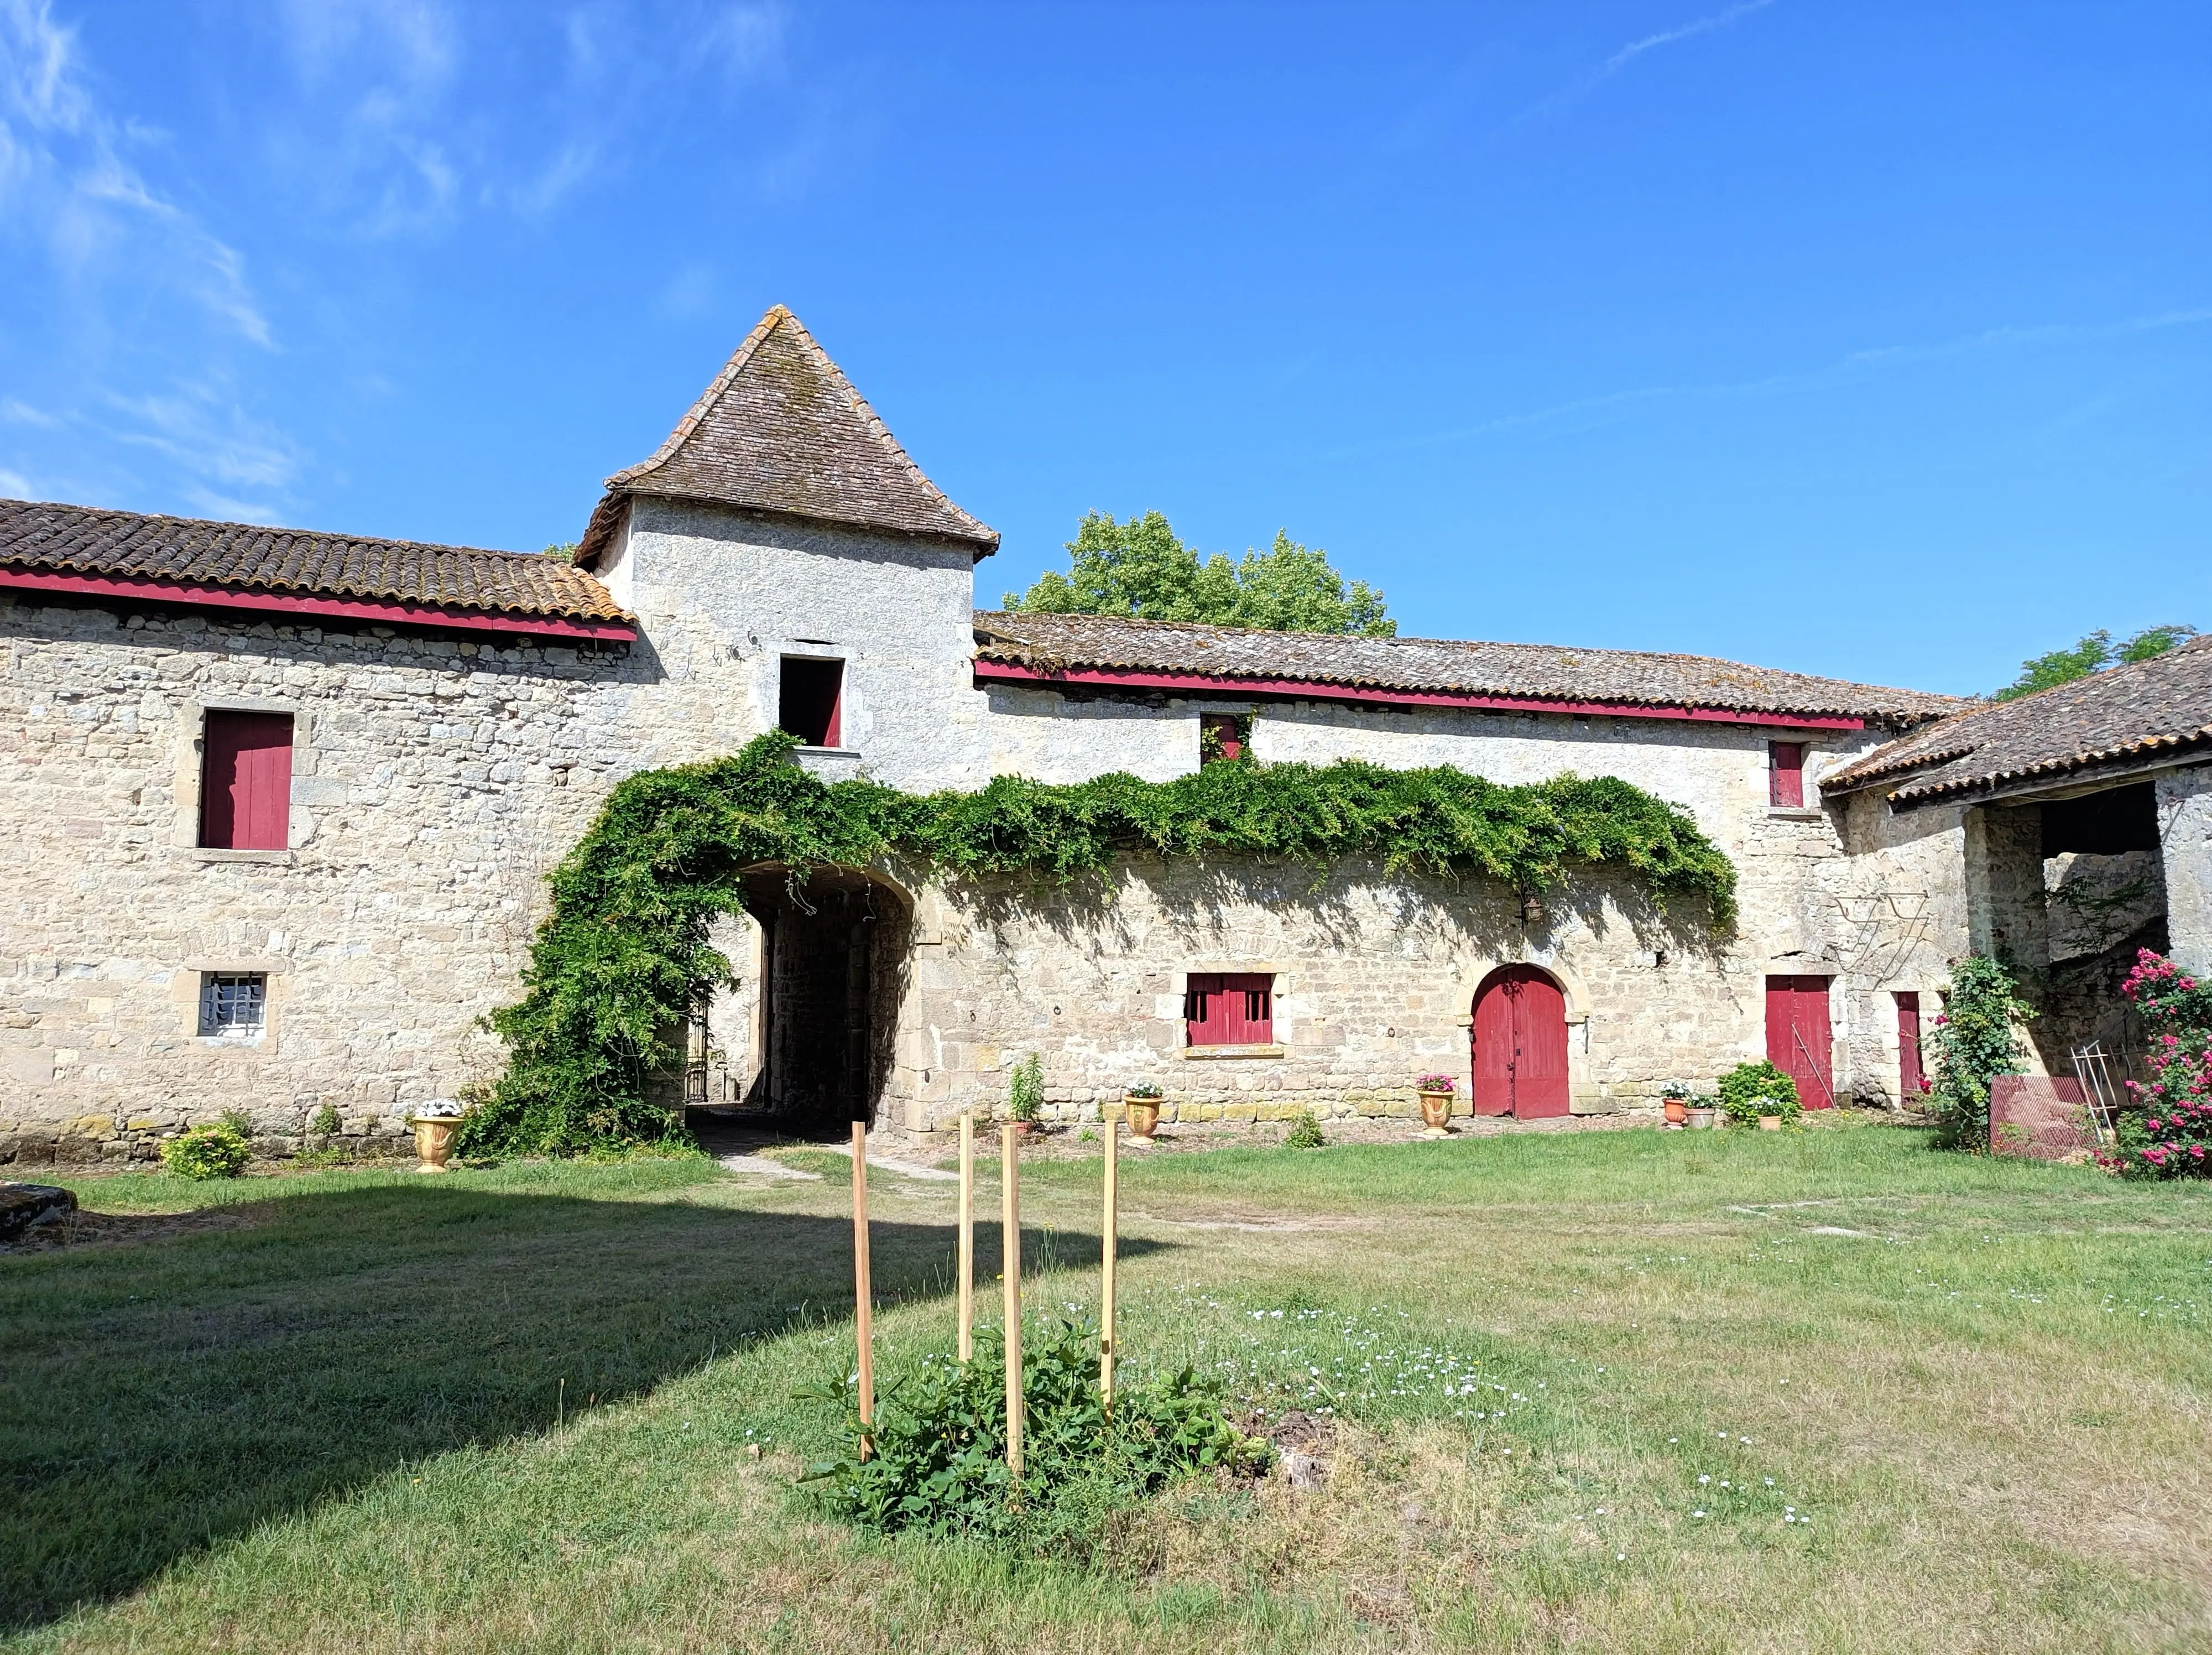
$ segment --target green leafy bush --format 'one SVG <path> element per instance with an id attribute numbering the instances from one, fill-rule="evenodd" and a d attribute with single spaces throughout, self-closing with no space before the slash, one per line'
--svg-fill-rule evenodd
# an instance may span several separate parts
<path id="1" fill-rule="evenodd" d="M 341 1117 L 334 1105 L 326 1102 L 317 1110 L 311 1122 L 310 1129 L 313 1134 L 325 1137 L 335 1135 L 340 1132 L 342 1125 Z"/>
<path id="2" fill-rule="evenodd" d="M 161 1143 L 161 1156 L 166 1170 L 183 1177 L 200 1180 L 239 1177 L 251 1158 L 251 1146 L 245 1131 L 231 1118 L 217 1123 L 195 1128 Z"/>
<path id="3" fill-rule="evenodd" d="M 1034 1123 L 1041 1118 L 1044 1100 L 1044 1090 L 1040 1055 L 1032 1052 L 1017 1062 L 1010 1075 L 1008 1096 L 1008 1116 L 1016 1122 Z"/>
<path id="4" fill-rule="evenodd" d="M 1718 1080 L 1719 1107 L 1733 1123 L 1753 1124 L 1761 1114 L 1777 1114 L 1795 1120 L 1802 1112 L 1796 1085 L 1793 1078 L 1766 1059 L 1739 1064 Z"/>
<path id="5" fill-rule="evenodd" d="M 1327 1141 L 1318 1119 L 1310 1108 L 1301 1111 L 1294 1119 L 1285 1140 L 1286 1147 L 1303 1149 L 1325 1147 Z"/>
<path id="6" fill-rule="evenodd" d="M 1112 1417 L 1106 1416 L 1097 1386 L 1097 1328 L 1064 1318 L 1053 1336 L 1024 1352 L 1024 1476 L 1017 1489 L 1006 1466 L 1005 1348 L 1000 1329 L 977 1329 L 973 1360 L 963 1366 L 945 1355 L 927 1357 L 884 1389 L 878 1402 L 868 1458 L 863 1459 L 854 1379 L 808 1387 L 801 1395 L 844 1408 L 844 1453 L 810 1471 L 834 1512 L 867 1530 L 965 1536 L 1054 1556 L 1086 1556 L 1102 1537 L 1104 1518 L 1136 1505 L 1179 1475 L 1216 1467 L 1256 1475 L 1273 1461 L 1270 1444 L 1243 1434 L 1225 1416 L 1218 1388 L 1188 1368 L 1164 1381 L 1117 1387 Z"/>
<path id="7" fill-rule="evenodd" d="M 1929 1100 L 1941 1126 L 1941 1141 L 1948 1147 L 1982 1153 L 1990 1147 L 1990 1084 L 1997 1074 L 2016 1073 L 2023 1049 L 2014 1026 L 2036 1016 L 2034 1009 L 2014 996 L 2013 979 L 1998 960 L 1986 956 L 1971 956 L 1954 962 L 1943 1013 L 1936 1018 L 1925 1044 L 1935 1066 Z"/>
<path id="8" fill-rule="evenodd" d="M 731 965 L 708 941 L 713 922 L 744 908 L 739 873 L 761 865 L 868 867 L 896 848 L 954 877 L 1027 873 L 1064 881 L 1106 870 L 1121 855 L 1373 860 L 1389 871 L 1489 878 L 1510 889 L 1547 890 L 1577 866 L 1618 865 L 1640 879 L 1656 898 L 1703 897 L 1717 926 L 1735 916 L 1735 868 L 1684 810 L 1616 778 L 1562 777 L 1507 788 L 1445 766 L 1401 771 L 1365 763 L 1213 764 L 1164 783 L 1117 773 L 1066 786 L 1001 776 L 978 792 L 913 795 L 863 779 L 826 784 L 789 762 L 798 739 L 776 731 L 715 762 L 636 773 L 614 788 L 593 826 L 550 879 L 552 910 L 535 940 L 520 1001 L 489 1019 L 509 1047 L 508 1069 L 459 1129 L 457 1154 L 575 1153 L 596 1145 L 663 1141 L 681 1135 L 681 1112 L 647 1100 L 647 1077 L 670 1061 L 665 1044 L 707 985 L 730 981 Z"/>

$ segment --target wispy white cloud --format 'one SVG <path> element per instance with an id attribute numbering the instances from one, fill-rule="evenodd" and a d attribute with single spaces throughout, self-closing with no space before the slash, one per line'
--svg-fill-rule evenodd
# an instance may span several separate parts
<path id="1" fill-rule="evenodd" d="M 1463 426 L 1358 445 L 1336 452 L 1346 453 L 1462 441 L 1607 414 L 1638 405 L 1680 399 L 1735 399 L 1814 390 L 1855 382 L 1876 370 L 2007 347 L 2092 342 L 2212 323 L 2212 307 L 2179 308 L 2097 323 L 2060 323 L 1990 328 L 1937 342 L 1871 347 L 1852 351 L 1822 366 L 1732 380 L 1632 387 L 1498 416 Z"/>
<path id="2" fill-rule="evenodd" d="M 1577 100 L 1646 54 L 1664 46 L 1721 29 L 1774 3 L 1774 0 L 1743 0 L 1718 12 L 1649 34 L 1624 45 L 1565 87 L 1524 111 L 1511 124 L 1517 125 L 1557 111 Z"/>
<path id="3" fill-rule="evenodd" d="M 1722 11 L 1680 26 L 1651 33 L 1620 48 L 1600 65 L 1590 78 L 1590 85 L 1614 75 L 1638 57 L 1656 48 L 1723 27 L 1744 16 L 1773 3 L 1773 0 L 1745 0 Z"/>
<path id="4" fill-rule="evenodd" d="M 23 473 L 8 468 L 0 468 L 0 496 L 19 499 L 33 499 L 39 497 L 31 482 Z"/>
<path id="5" fill-rule="evenodd" d="M 269 345 L 271 333 L 236 251 L 149 186 L 128 157 L 138 130 L 106 113 L 92 96 L 81 73 L 75 33 L 55 21 L 48 0 L 0 0 L 0 233 L 42 240 L 51 258 L 79 284 L 124 276 L 135 284 L 165 284 L 188 296 L 214 319 L 256 344 Z"/>

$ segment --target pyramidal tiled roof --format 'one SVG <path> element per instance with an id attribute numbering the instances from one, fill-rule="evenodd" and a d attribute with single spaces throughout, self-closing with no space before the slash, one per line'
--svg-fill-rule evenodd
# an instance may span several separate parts
<path id="1" fill-rule="evenodd" d="M 1876 750 L 1821 782 L 1825 794 L 1881 787 L 1897 808 L 1977 796 L 1999 788 L 2027 788 L 2169 760 L 2186 763 L 2212 761 L 2212 636 L 2146 661 L 2126 665 L 2014 700 L 1976 705 Z"/>
<path id="2" fill-rule="evenodd" d="M 997 550 L 999 535 L 955 505 L 918 467 L 812 336 L 790 311 L 779 304 L 769 310 L 653 456 L 611 477 L 580 550 L 579 563 L 591 566 L 611 537 L 622 500 L 633 494 L 673 497 L 963 543 L 981 557 Z"/>
<path id="3" fill-rule="evenodd" d="M 1532 644 L 1300 633 L 1084 615 L 980 611 L 975 618 L 978 658 L 1058 673 L 1077 669 L 1164 672 L 1210 676 L 1232 686 L 1240 680 L 1289 680 L 1370 690 L 1472 694 L 1809 716 L 1838 716 L 1908 727 L 1962 706 L 1957 697 L 1818 677 L 1702 656 Z"/>

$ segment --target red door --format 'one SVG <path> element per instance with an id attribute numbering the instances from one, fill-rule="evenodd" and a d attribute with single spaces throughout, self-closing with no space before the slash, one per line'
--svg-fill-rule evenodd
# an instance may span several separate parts
<path id="1" fill-rule="evenodd" d="M 210 710 L 205 719 L 200 845 L 204 847 L 247 849 L 285 849 L 288 846 L 293 723 L 289 715 Z"/>
<path id="2" fill-rule="evenodd" d="M 1477 1114 L 1510 1115 L 1522 1119 L 1565 1116 L 1569 1111 L 1567 1039 L 1564 996 L 1554 981 L 1534 967 L 1510 965 L 1492 973 L 1480 986 L 1475 1002 L 1472 1031 L 1473 1110 Z"/>
<path id="3" fill-rule="evenodd" d="M 1829 978 L 1823 977 L 1768 977 L 1767 980 L 1767 1058 L 1796 1081 L 1801 1104 L 1809 1109 L 1833 1106 L 1832 1037 L 1829 1007 Z"/>
<path id="4" fill-rule="evenodd" d="M 1898 1012 L 1901 1101 L 1910 1102 L 1929 1089 L 1923 1066 L 1920 1045 L 1920 1000 L 1917 992 L 1900 992 L 1895 995 Z"/>

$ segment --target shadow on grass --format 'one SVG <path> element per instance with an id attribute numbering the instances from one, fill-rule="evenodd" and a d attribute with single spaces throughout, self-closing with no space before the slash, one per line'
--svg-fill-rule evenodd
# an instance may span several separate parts
<path id="1" fill-rule="evenodd" d="M 255 1207 L 258 1223 L 143 1245 L 83 1247 L 0 1262 L 0 1632 L 21 1629 L 131 1590 L 177 1558 L 438 1453 L 541 1433 L 553 1427 L 562 1386 L 568 1411 L 639 1395 L 745 1342 L 851 1316 L 849 1220 L 659 1201 L 630 1202 L 412 1184 L 289 1195 Z M 947 1225 L 877 1222 L 871 1257 L 878 1303 L 950 1293 L 954 1232 Z M 1097 1258 L 1097 1235 L 1024 1231 L 1024 1263 L 1079 1267 Z M 978 1276 L 998 1262 L 996 1226 L 978 1226 Z"/>

